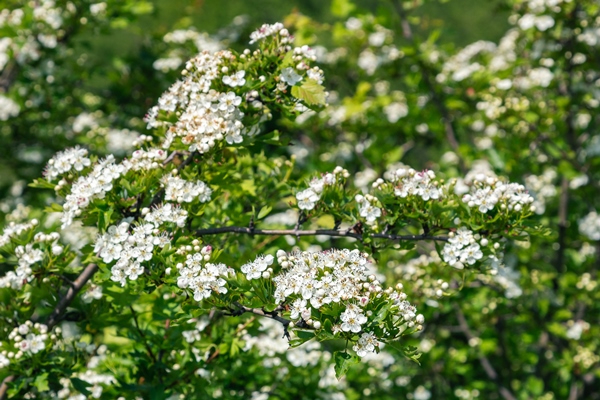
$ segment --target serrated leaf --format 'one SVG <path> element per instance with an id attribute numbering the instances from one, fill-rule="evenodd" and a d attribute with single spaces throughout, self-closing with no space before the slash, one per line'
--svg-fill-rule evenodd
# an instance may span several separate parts
<path id="1" fill-rule="evenodd" d="M 355 355 L 351 355 L 345 352 L 335 352 L 334 354 L 336 379 L 339 379 L 345 375 L 350 366 L 359 363 L 359 357 Z"/>
<path id="2" fill-rule="evenodd" d="M 325 105 L 325 94 L 324 87 L 318 83 L 313 79 L 306 79 L 301 86 L 293 86 L 291 90 L 292 95 L 297 98 L 303 101 L 309 105 Z"/>
<path id="3" fill-rule="evenodd" d="M 38 390 L 40 392 L 48 391 L 49 390 L 48 381 L 48 373 L 46 373 L 38 375 L 34 381 L 34 385 Z"/>

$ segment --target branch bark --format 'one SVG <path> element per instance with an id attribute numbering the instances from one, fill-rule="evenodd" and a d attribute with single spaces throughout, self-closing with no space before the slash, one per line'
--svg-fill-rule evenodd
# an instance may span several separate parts
<path id="1" fill-rule="evenodd" d="M 234 233 L 252 235 L 275 236 L 291 235 L 294 236 L 313 236 L 320 235 L 336 237 L 344 237 L 362 240 L 363 235 L 350 231 L 342 230 L 330 230 L 324 229 L 310 230 L 288 229 L 265 230 L 246 227 L 230 226 L 225 227 L 211 228 L 197 230 L 195 233 L 198 236 L 214 235 L 226 233 Z M 366 236 L 380 239 L 414 241 L 427 240 L 447 242 L 449 238 L 444 236 L 431 236 L 427 234 L 415 235 L 396 235 L 380 233 L 373 233 Z"/>

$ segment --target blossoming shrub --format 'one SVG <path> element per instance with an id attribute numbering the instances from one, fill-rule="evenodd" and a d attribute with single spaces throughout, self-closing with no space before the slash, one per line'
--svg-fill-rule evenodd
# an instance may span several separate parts
<path id="1" fill-rule="evenodd" d="M 78 117 L 72 131 L 128 139 L 130 151 L 97 149 L 104 141 L 87 141 L 88 146 L 63 149 L 49 160 L 43 177 L 33 184 L 50 195 L 44 210 L 19 205 L 7 217 L 0 241 L 2 255 L 0 356 L 1 396 L 20 398 L 182 398 L 392 398 L 594 398 L 597 392 L 596 311 L 597 208 L 593 203 L 597 179 L 593 109 L 597 106 L 593 64 L 596 7 L 593 2 L 515 1 L 511 21 L 515 25 L 499 43 L 479 42 L 459 51 L 431 40 L 419 42 L 417 3 L 403 4 L 376 17 L 347 2 L 335 2 L 334 12 L 343 19 L 329 26 L 294 13 L 282 24 L 264 25 L 250 35 L 253 48 L 237 52 L 194 30 L 178 30 L 164 36 L 170 57 L 154 62 L 157 72 L 183 67 L 181 77 L 156 100 L 144 119 L 145 135 L 109 135 L 90 114 Z M 397 21 L 384 17 L 394 11 Z"/>

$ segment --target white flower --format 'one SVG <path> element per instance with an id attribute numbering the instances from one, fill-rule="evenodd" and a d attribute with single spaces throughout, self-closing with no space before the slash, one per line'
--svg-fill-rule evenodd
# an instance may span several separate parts
<path id="1" fill-rule="evenodd" d="M 223 77 L 222 80 L 224 84 L 232 87 L 240 86 L 240 87 L 245 85 L 246 81 L 244 77 L 245 77 L 245 71 L 241 70 L 232 75 L 226 76 Z"/>
<path id="2" fill-rule="evenodd" d="M 296 194 L 297 203 L 299 208 L 305 210 L 312 210 L 315 206 L 316 202 L 318 202 L 320 198 L 318 194 L 315 193 L 313 189 L 309 188 Z"/>
<path id="3" fill-rule="evenodd" d="M 20 106 L 11 99 L 0 94 L 0 121 L 5 121 L 10 118 L 15 117 L 19 114 L 20 110 Z"/>
<path id="4" fill-rule="evenodd" d="M 249 280 L 261 278 L 263 272 L 266 271 L 269 265 L 272 265 L 274 258 L 272 255 L 258 256 L 255 261 L 245 264 L 241 267 L 241 271 L 246 274 L 246 278 Z"/>
<path id="5" fill-rule="evenodd" d="M 349 308 L 341 314 L 341 318 L 342 322 L 341 329 L 346 332 L 351 331 L 357 333 L 361 331 L 361 325 L 367 322 L 367 318 L 361 313 L 356 312 L 353 308 Z"/>
<path id="6" fill-rule="evenodd" d="M 297 73 L 296 72 L 294 68 L 289 67 L 284 69 L 281 72 L 280 79 L 287 84 L 291 86 L 293 86 L 300 82 L 302 80 L 302 76 Z"/>

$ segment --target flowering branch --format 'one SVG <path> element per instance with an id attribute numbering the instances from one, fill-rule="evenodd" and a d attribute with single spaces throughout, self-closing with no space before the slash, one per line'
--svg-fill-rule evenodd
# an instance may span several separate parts
<path id="1" fill-rule="evenodd" d="M 289 326 L 292 321 L 282 317 L 276 312 L 278 311 L 267 312 L 262 309 L 258 308 L 251 308 L 244 306 L 238 302 L 234 302 L 233 305 L 238 308 L 237 312 L 240 315 L 244 313 L 249 313 L 264 317 L 269 318 L 281 323 L 284 329 L 284 335 L 289 341 L 290 337 L 288 330 Z"/>
<path id="2" fill-rule="evenodd" d="M 282 229 L 268 230 L 256 229 L 248 227 L 226 226 L 227 227 L 210 228 L 198 230 L 194 233 L 198 236 L 212 235 L 226 233 L 233 233 L 253 235 L 278 236 L 288 235 L 299 236 L 311 236 L 322 235 L 336 237 L 347 237 L 362 240 L 364 236 L 358 233 L 346 230 L 332 230 L 324 229 L 310 230 L 288 229 Z M 431 236 L 425 233 L 418 235 L 398 235 L 379 233 L 367 234 L 368 237 L 381 239 L 413 241 L 427 240 L 448 242 L 448 237 L 442 236 Z"/>
<path id="3" fill-rule="evenodd" d="M 95 273 L 98 269 L 97 264 L 89 264 L 75 280 L 65 295 L 60 300 L 48 319 L 46 324 L 50 329 L 56 325 L 59 321 L 59 319 L 67 307 L 73 300 L 77 294 Z"/>

